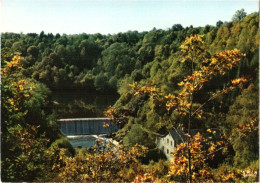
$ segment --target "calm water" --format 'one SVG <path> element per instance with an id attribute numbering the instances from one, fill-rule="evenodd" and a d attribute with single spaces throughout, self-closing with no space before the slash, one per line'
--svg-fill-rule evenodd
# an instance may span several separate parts
<path id="1" fill-rule="evenodd" d="M 75 148 L 80 146 L 83 147 L 90 147 L 94 145 L 96 141 L 96 138 L 90 135 L 85 136 L 85 135 L 83 136 L 75 136 L 71 137 L 67 136 L 72 146 L 73 147 Z"/>
<path id="2" fill-rule="evenodd" d="M 65 91 L 63 92 L 53 92 L 52 95 L 52 100 L 54 103 L 54 111 L 58 116 L 58 118 L 77 118 L 98 117 L 104 117 L 104 112 L 107 108 L 109 106 L 114 104 L 119 97 L 119 95 L 105 95 L 95 94 L 91 93 L 91 94 L 84 91 L 74 91 L 76 92 L 69 91 Z"/>
<path id="3" fill-rule="evenodd" d="M 104 142 L 104 144 L 108 143 L 109 139 L 105 138 L 104 135 L 78 135 L 74 136 L 67 136 L 72 146 L 73 147 L 75 148 L 80 146 L 83 147 L 90 147 L 96 144 L 96 140 L 98 140 L 98 139 Z"/>

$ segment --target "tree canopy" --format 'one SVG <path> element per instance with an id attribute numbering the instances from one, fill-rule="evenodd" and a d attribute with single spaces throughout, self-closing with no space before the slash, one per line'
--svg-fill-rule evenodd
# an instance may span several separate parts
<path id="1" fill-rule="evenodd" d="M 75 35 L 46 34 L 43 30 L 40 34 L 30 33 L 26 34 L 2 33 L 1 68 L 2 93 L 1 97 L 2 123 L 2 163 L 2 181 L 127 181 L 144 182 L 155 181 L 159 182 L 178 181 L 258 181 L 258 162 L 259 154 L 258 133 L 259 109 L 258 105 L 259 31 L 259 13 L 248 14 L 242 9 L 237 11 L 230 22 L 217 21 L 216 26 L 207 25 L 203 27 L 187 27 L 177 24 L 166 30 L 154 29 L 144 32 L 130 31 L 113 35 L 89 34 L 84 33 Z M 111 118 L 118 126 L 119 131 L 112 137 L 121 144 L 117 147 L 111 146 L 105 147 L 98 141 L 97 146 L 89 149 L 73 149 L 67 139 L 61 134 L 52 109 L 55 105 L 50 100 L 51 91 L 59 91 L 74 90 L 84 90 L 87 95 L 93 92 L 103 94 L 120 94 L 119 98 L 114 105 L 109 107 L 104 115 Z M 186 140 L 174 149 L 172 162 L 166 162 L 156 146 L 157 138 L 164 136 L 172 129 L 181 129 Z M 93 106 L 88 106 L 78 100 L 73 102 L 74 109 L 70 106 L 66 107 L 68 117 L 75 110 L 82 108 L 90 115 Z M 218 128 L 222 133 L 220 140 L 213 138 L 214 134 L 211 128 Z M 203 133 L 191 134 L 190 129 L 200 129 Z"/>

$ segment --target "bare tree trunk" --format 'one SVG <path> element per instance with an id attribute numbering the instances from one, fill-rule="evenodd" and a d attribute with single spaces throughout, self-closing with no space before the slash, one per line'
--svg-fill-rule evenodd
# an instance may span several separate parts
<path id="1" fill-rule="evenodd" d="M 191 92 L 189 98 L 189 100 L 191 104 L 189 110 L 189 115 L 188 130 L 188 154 L 189 170 L 189 182 L 191 183 L 192 181 L 192 177 L 191 162 L 191 154 L 190 149 L 191 149 L 190 145 L 191 135 L 190 133 L 191 129 L 192 111 L 193 99 L 193 92 Z M 191 76 L 193 73 L 193 56 L 192 59 L 191 72 Z"/>
<path id="2" fill-rule="evenodd" d="M 259 75 L 260 66 L 259 62 L 260 58 L 260 54 L 259 53 L 258 64 L 258 77 Z M 258 12 L 260 18 L 260 0 L 258 2 Z M 260 180 L 259 176 L 260 174 L 260 168 L 257 173 L 258 181 Z M 260 19 L 258 24 L 259 30 L 260 28 Z M 259 43 L 260 41 L 260 33 L 258 30 L 259 38 Z M 260 122 L 258 125 L 258 129 L 260 129 Z M 259 102 L 258 104 L 260 107 L 260 100 L 257 102 Z M 260 49 L 260 43 L 259 45 L 259 51 Z M 260 144 L 260 140 L 258 138 L 258 140 Z M 259 115 L 260 117 L 260 112 Z"/>

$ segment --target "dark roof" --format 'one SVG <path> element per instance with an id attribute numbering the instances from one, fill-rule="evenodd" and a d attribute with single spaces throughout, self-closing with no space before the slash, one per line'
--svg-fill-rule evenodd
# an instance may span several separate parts
<path id="1" fill-rule="evenodd" d="M 170 130 L 169 133 L 172 137 L 173 139 L 178 140 L 185 140 L 185 138 L 183 134 L 183 131 L 178 129 L 172 129 L 174 130 Z M 221 134 L 219 129 L 215 128 L 214 128 L 209 129 L 213 132 L 214 131 L 216 131 L 215 137 L 218 139 L 222 138 L 221 137 Z M 201 129 L 191 129 L 190 132 L 191 135 L 193 136 L 199 132 L 202 134 L 204 131 Z M 206 134 L 205 137 L 208 138 L 211 136 L 210 134 Z"/>
<path id="2" fill-rule="evenodd" d="M 172 137 L 174 140 L 184 140 L 184 136 L 182 132 L 182 130 L 178 130 L 174 129 L 175 130 L 170 130 L 169 133 Z"/>

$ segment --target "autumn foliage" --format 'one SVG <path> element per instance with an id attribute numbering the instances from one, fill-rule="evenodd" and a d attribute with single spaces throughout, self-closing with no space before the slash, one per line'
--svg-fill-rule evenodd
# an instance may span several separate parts
<path id="1" fill-rule="evenodd" d="M 102 182 L 129 182 L 133 180 L 137 172 L 143 172 L 142 167 L 138 159 L 143 157 L 147 151 L 147 149 L 141 146 L 137 145 L 129 149 L 122 146 L 116 147 L 109 143 L 105 149 L 103 142 L 99 141 L 97 145 L 93 148 L 91 152 L 83 152 L 78 154 L 74 157 L 65 156 L 61 154 L 59 164 L 55 164 L 52 169 L 59 169 L 58 181 L 65 181 L 72 182 L 70 181 L 91 182 L 95 181 Z"/>
<path id="2" fill-rule="evenodd" d="M 189 166 L 188 157 L 188 149 L 190 149 L 191 155 L 192 180 L 196 182 L 204 182 L 213 181 L 213 175 L 210 167 L 207 162 L 207 160 L 211 159 L 215 156 L 215 152 L 224 145 L 224 142 L 219 140 L 218 142 L 211 141 L 204 137 L 199 133 L 199 132 L 190 139 L 190 143 L 186 142 L 176 146 L 178 147 L 174 150 L 172 154 L 173 158 L 171 161 L 169 174 L 173 180 L 177 180 L 181 182 L 188 181 L 189 177 L 189 173 L 188 164 Z M 209 129 L 207 132 L 214 136 L 216 132 Z"/>
<path id="3" fill-rule="evenodd" d="M 241 61 L 247 56 L 236 49 L 226 50 L 215 53 L 208 51 L 204 36 L 195 34 L 187 37 L 181 45 L 177 57 L 182 65 L 188 68 L 187 75 L 176 82 L 176 89 L 169 91 L 162 87 L 158 88 L 155 81 L 150 81 L 147 85 L 144 81 L 138 82 L 147 74 L 144 68 L 141 73 L 137 72 L 130 76 L 138 79 L 126 83 L 132 90 L 127 91 L 126 98 L 118 103 L 122 105 L 132 100 L 132 104 L 124 108 L 118 106 L 110 106 L 105 113 L 119 128 L 124 130 L 124 136 L 136 132 L 146 134 L 136 139 L 150 142 L 156 136 L 162 136 L 164 132 L 174 127 L 183 129 L 184 142 L 179 144 L 172 152 L 172 159 L 169 164 L 165 163 L 150 164 L 146 165 L 142 164 L 145 157 L 149 152 L 148 148 L 138 145 L 127 147 L 123 145 L 115 146 L 98 140 L 96 146 L 88 149 L 78 149 L 75 155 L 63 147 L 58 147 L 52 142 L 59 137 L 54 137 L 55 125 L 51 126 L 43 110 L 45 106 L 41 105 L 45 100 L 45 96 L 40 96 L 41 89 L 36 81 L 23 76 L 23 65 L 30 64 L 27 57 L 27 63 L 18 55 L 5 62 L 1 69 L 3 94 L 2 101 L 3 120 L 2 131 L 2 142 L 4 146 L 2 160 L 2 172 L 6 181 L 29 181 L 102 182 L 168 182 L 173 181 L 184 182 L 188 181 L 195 182 L 211 182 L 220 181 L 229 182 L 245 180 L 247 171 L 255 172 L 256 168 L 251 170 L 247 163 L 245 168 L 231 168 L 222 163 L 216 170 L 210 166 L 209 160 L 213 159 L 216 154 L 224 150 L 225 155 L 233 156 L 226 149 L 235 149 L 238 154 L 241 142 L 245 143 L 257 136 L 258 128 L 258 119 L 253 111 L 243 113 L 248 119 L 240 123 L 234 123 L 225 135 L 226 139 L 211 140 L 208 135 L 213 136 L 217 133 L 210 129 L 203 133 L 191 134 L 190 132 L 195 120 L 207 120 L 214 110 L 214 102 L 209 110 L 204 110 L 205 106 L 214 99 L 242 89 L 250 81 L 250 77 L 244 76 L 237 78 L 229 78 L 229 73 L 236 67 L 241 67 Z M 76 67 L 61 68 L 58 56 L 52 53 L 37 65 L 40 69 L 53 67 L 51 72 L 34 73 L 34 77 L 47 82 L 53 79 L 57 84 L 64 73 L 70 72 L 68 77 L 76 79 L 73 75 L 79 72 Z M 205 98 L 199 100 L 194 97 L 204 90 L 204 87 L 215 79 L 228 76 L 229 80 L 208 92 Z M 155 111 L 162 115 L 158 118 L 151 115 L 150 119 L 154 117 L 155 124 L 146 125 L 145 118 Z M 102 80 L 110 74 L 102 73 L 95 77 L 95 85 L 99 85 Z M 152 76 L 160 72 L 160 64 L 147 69 Z M 240 164 L 239 157 L 247 158 L 248 152 L 244 152 L 240 157 L 237 153 L 235 163 Z M 81 83 L 87 84 L 87 75 L 83 74 L 85 79 L 79 78 Z M 120 76 L 122 66 L 118 65 L 115 73 Z M 138 53 L 142 59 L 142 49 L 149 49 L 149 45 L 142 47 Z M 155 50 L 158 60 L 160 53 L 160 45 Z M 147 106 L 141 112 L 135 109 L 142 105 Z M 31 54 L 35 48 L 31 47 L 27 52 Z M 251 159 L 245 160 L 249 162 L 258 155 L 253 154 Z M 114 85 L 115 77 L 108 81 Z M 36 57 L 38 53 L 33 53 L 30 58 Z M 254 144 L 248 151 L 259 146 Z M 108 68 L 109 59 L 104 61 Z M 85 47 L 81 55 L 85 57 Z M 104 123 L 104 127 L 109 128 L 109 124 Z M 132 63 L 133 59 L 126 59 Z M 162 46 L 161 51 L 167 48 Z M 167 126 L 165 121 L 171 124 Z M 159 170 L 163 166 L 165 170 Z M 146 128 L 150 125 L 151 129 Z M 128 139 L 132 140 L 130 135 Z"/>
<path id="4" fill-rule="evenodd" d="M 227 74 L 232 68 L 236 67 L 241 60 L 241 59 L 246 56 L 236 49 L 232 50 L 225 50 L 211 56 L 206 56 L 204 45 L 203 36 L 199 35 L 196 35 L 186 38 L 184 42 L 180 47 L 183 54 L 183 58 L 182 62 L 190 62 L 191 73 L 185 77 L 183 81 L 177 84 L 182 88 L 177 94 L 169 94 L 165 96 L 155 87 L 141 86 L 137 83 L 134 83 L 128 86 L 133 87 L 135 95 L 149 94 L 154 100 L 162 101 L 166 99 L 166 107 L 168 111 L 172 110 L 178 112 L 179 115 L 188 116 L 189 121 L 188 128 L 187 140 L 185 143 L 181 143 L 173 153 L 173 159 L 171 162 L 169 174 L 172 176 L 173 180 L 184 181 L 192 181 L 201 182 L 214 180 L 210 168 L 205 161 L 213 157 L 219 146 L 225 144 L 224 141 L 215 143 L 209 141 L 199 133 L 194 136 L 189 134 L 190 126 L 195 115 L 199 118 L 201 118 L 203 114 L 202 108 L 203 108 L 205 104 L 220 95 L 231 91 L 237 87 L 242 88 L 244 84 L 248 82 L 248 78 L 244 77 L 231 80 L 223 89 L 212 94 L 208 100 L 194 109 L 192 105 L 194 102 L 193 100 L 194 94 L 201 90 L 205 84 L 215 77 Z M 242 126 L 237 127 L 244 130 L 251 128 L 247 125 Z"/>

